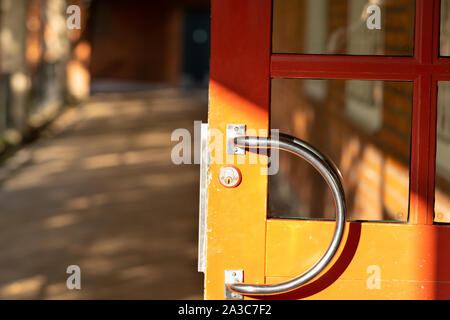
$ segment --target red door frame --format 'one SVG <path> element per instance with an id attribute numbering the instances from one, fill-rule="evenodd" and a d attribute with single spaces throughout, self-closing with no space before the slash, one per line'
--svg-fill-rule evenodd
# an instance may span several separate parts
<path id="1" fill-rule="evenodd" d="M 269 124 L 271 32 L 271 0 L 211 0 L 211 46 L 208 124 L 210 133 L 214 130 L 222 132 L 224 137 L 227 123 L 245 123 L 248 129 L 268 129 Z M 266 236 L 265 231 L 267 226 L 266 213 L 267 177 L 260 174 L 259 167 L 254 165 L 239 165 L 243 180 L 237 189 L 222 189 L 216 178 L 208 182 L 207 217 L 206 255 L 205 282 L 205 299 L 222 299 L 224 290 L 224 270 L 240 269 L 252 271 L 245 274 L 245 281 L 252 283 L 265 283 L 265 270 Z M 218 177 L 220 164 L 211 162 L 208 168 L 211 177 Z"/>
<path id="2" fill-rule="evenodd" d="M 272 0 L 211 0 L 211 68 L 209 128 L 223 130 L 227 123 L 248 123 L 250 127 L 258 125 L 258 130 L 268 125 L 270 102 L 270 78 L 311 78 L 397 80 L 413 81 L 414 87 L 411 144 L 409 224 L 424 225 L 419 229 L 429 238 L 434 237 L 434 227 L 430 228 L 433 223 L 436 128 L 436 88 L 438 80 L 450 80 L 450 59 L 439 58 L 439 16 L 440 0 L 416 0 L 415 48 L 413 57 L 288 55 L 271 53 Z M 207 249 L 208 260 L 205 277 L 205 298 L 217 298 L 223 296 L 223 269 L 236 269 L 251 270 L 245 277 L 245 283 L 265 283 L 266 235 L 261 230 L 267 232 L 266 199 L 261 197 L 267 195 L 266 182 L 248 165 L 241 165 L 241 173 L 254 184 L 244 183 L 232 192 L 228 190 L 215 191 L 219 187 L 214 179 L 208 189 L 214 191 L 208 194 L 208 225 L 211 229 Z M 218 165 L 211 164 L 209 169 L 213 176 L 217 175 Z M 424 250 L 435 245 L 431 240 L 427 240 Z M 444 240 L 448 238 L 446 233 L 440 236 Z M 444 273 L 439 279 L 447 279 Z M 254 201 L 247 200 L 255 195 Z M 247 253 L 251 247 L 252 254 Z"/>

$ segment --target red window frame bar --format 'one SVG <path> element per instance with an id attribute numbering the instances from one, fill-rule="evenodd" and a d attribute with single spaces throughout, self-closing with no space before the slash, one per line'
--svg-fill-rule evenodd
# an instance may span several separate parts
<path id="1" fill-rule="evenodd" d="M 270 69 L 270 78 L 302 78 L 384 80 L 396 80 L 413 81 L 413 97 L 411 135 L 410 175 L 409 224 L 433 224 L 434 212 L 435 165 L 436 147 L 436 120 L 437 80 L 450 80 L 450 59 L 439 57 L 440 7 L 440 0 L 416 0 L 414 52 L 414 57 L 364 56 L 299 55 L 289 54 L 271 54 Z"/>

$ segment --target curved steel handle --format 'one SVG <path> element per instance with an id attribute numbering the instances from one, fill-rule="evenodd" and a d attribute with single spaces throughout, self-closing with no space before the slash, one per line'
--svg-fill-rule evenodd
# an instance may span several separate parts
<path id="1" fill-rule="evenodd" d="M 342 240 L 345 224 L 346 207 L 345 196 L 341 181 L 341 176 L 339 171 L 332 161 L 318 151 L 313 147 L 307 143 L 294 137 L 280 133 L 278 139 L 267 137 L 251 137 L 247 136 L 234 138 L 233 143 L 238 146 L 249 148 L 275 148 L 293 153 L 305 160 L 315 168 L 320 173 L 327 183 L 332 192 L 336 208 L 336 224 L 334 234 L 330 245 L 323 256 L 315 265 L 305 272 L 292 280 L 278 284 L 261 285 L 234 283 L 228 285 L 229 289 L 240 294 L 259 295 L 271 295 L 283 293 L 296 289 L 308 282 L 324 270 L 334 256 Z"/>

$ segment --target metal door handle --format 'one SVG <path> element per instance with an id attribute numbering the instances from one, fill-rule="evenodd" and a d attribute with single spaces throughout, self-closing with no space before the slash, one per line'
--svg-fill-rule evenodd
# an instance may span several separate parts
<path id="1" fill-rule="evenodd" d="M 327 183 L 332 192 L 336 208 L 336 222 L 334 234 L 330 245 L 325 253 L 315 265 L 302 274 L 291 280 L 282 283 L 262 285 L 238 283 L 228 284 L 228 288 L 233 291 L 240 294 L 257 295 L 271 295 L 283 293 L 294 290 L 311 280 L 324 270 L 334 256 L 342 240 L 345 224 L 346 207 L 344 191 L 342 185 L 340 172 L 330 159 L 322 154 L 309 144 L 297 138 L 284 134 L 280 133 L 278 139 L 270 137 L 254 137 L 246 136 L 234 138 L 233 142 L 235 145 L 247 148 L 274 148 L 291 152 L 305 160 L 315 168 L 320 173 Z"/>

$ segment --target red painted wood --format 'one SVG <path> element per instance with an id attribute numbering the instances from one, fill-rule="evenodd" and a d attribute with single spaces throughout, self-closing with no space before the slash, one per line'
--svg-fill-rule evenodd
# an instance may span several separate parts
<path id="1" fill-rule="evenodd" d="M 400 80 L 414 81 L 414 91 L 411 148 L 410 224 L 433 224 L 433 215 L 436 127 L 436 88 L 438 80 L 450 80 L 450 59 L 438 57 L 438 18 L 439 0 L 416 0 L 415 57 L 407 57 L 288 55 L 270 54 L 270 30 L 271 0 L 213 0 L 212 5 L 212 34 L 211 79 L 215 89 L 220 86 L 251 102 L 268 115 L 270 91 L 270 77 L 325 78 Z M 248 252 L 254 254 L 255 248 L 249 248 L 249 244 L 260 232 L 250 233 L 246 230 L 236 230 L 243 227 L 240 223 L 228 229 L 236 231 L 237 236 L 249 235 L 248 241 L 241 241 L 239 251 L 228 233 L 215 233 L 214 237 L 226 239 L 231 243 L 228 248 L 238 259 L 230 260 L 229 256 L 216 254 L 207 262 L 214 265 L 208 268 L 206 285 L 212 297 L 223 297 L 223 270 L 230 267 L 230 263 L 238 261 L 238 265 L 251 272 L 245 275 L 250 278 L 257 268 L 257 274 L 263 274 L 265 267 L 258 256 L 255 263 L 248 258 Z M 398 225 L 394 227 L 416 230 L 430 229 L 427 233 L 414 232 L 412 238 L 404 238 L 405 243 L 412 242 L 415 249 L 426 257 L 428 253 L 433 254 L 433 259 L 427 259 L 431 267 L 434 262 L 436 269 L 429 275 L 433 280 L 448 281 L 448 256 L 445 245 L 448 241 L 448 226 L 417 226 L 412 229 L 405 225 Z M 224 228 L 224 221 L 219 219 L 225 213 L 233 218 L 241 217 L 242 212 L 260 217 L 253 212 L 250 203 L 245 211 L 239 207 L 250 192 L 248 188 L 244 197 L 233 197 L 222 194 L 215 199 L 222 198 L 210 207 L 210 218 L 218 219 L 219 223 L 212 221 L 212 225 Z M 222 108 L 229 111 L 224 118 L 230 117 L 235 110 L 231 110 L 229 101 L 238 100 L 224 94 L 223 103 L 215 101 L 214 108 Z M 337 266 L 345 269 L 354 257 L 344 255 L 344 268 L 339 260 Z M 377 233 L 392 226 L 388 224 L 376 224 Z M 358 246 L 357 240 L 351 238 L 352 250 L 354 255 Z M 209 125 L 216 125 L 220 122 L 216 113 Z M 380 252 L 390 249 L 393 244 L 389 242 Z M 414 259 L 404 259 L 406 268 Z M 265 199 L 259 196 L 253 199 L 259 202 Z M 354 225 L 367 227 L 368 223 Z M 339 278 L 341 270 L 336 270 Z M 326 223 L 320 223 L 320 228 Z M 238 255 L 245 251 L 245 255 Z"/>
<path id="2" fill-rule="evenodd" d="M 417 77 L 417 73 L 423 72 L 424 67 L 411 57 L 385 57 L 363 56 L 331 56 L 309 55 L 296 55 L 274 54 L 271 58 L 271 77 L 310 78 L 338 78 L 361 79 L 412 80 Z"/>
<path id="3" fill-rule="evenodd" d="M 413 224 L 428 224 L 429 194 L 429 151 L 430 143 L 429 139 L 430 129 L 430 109 L 431 75 L 433 72 L 433 33 L 434 5 L 435 1 L 423 0 L 416 0 L 415 56 L 419 64 L 423 70 L 419 75 L 418 80 L 415 84 L 413 110 L 411 141 L 410 189 L 410 213 L 409 222 Z"/>
<path id="4" fill-rule="evenodd" d="M 427 218 L 427 224 L 433 224 L 434 220 L 434 194 L 435 184 L 436 144 L 436 139 L 437 131 L 436 133 L 437 119 L 437 81 L 436 77 L 432 77 L 431 90 L 430 115 L 430 123 L 429 146 L 430 146 L 429 151 L 428 157 L 429 161 L 428 189 L 427 210 L 428 213 Z"/>
<path id="5" fill-rule="evenodd" d="M 450 74 L 438 74 L 432 76 L 431 96 L 430 109 L 430 125 L 429 146 L 430 146 L 428 155 L 429 159 L 429 173 L 428 196 L 428 212 L 427 223 L 432 225 L 434 218 L 434 199 L 435 194 L 434 187 L 435 189 L 436 159 L 437 128 L 437 111 L 438 89 L 438 81 L 450 81 Z"/>

